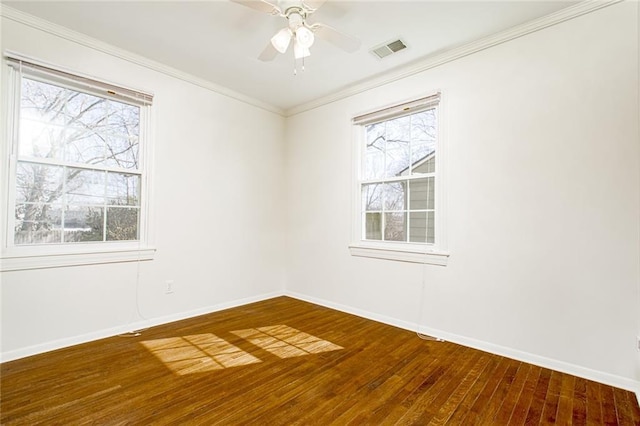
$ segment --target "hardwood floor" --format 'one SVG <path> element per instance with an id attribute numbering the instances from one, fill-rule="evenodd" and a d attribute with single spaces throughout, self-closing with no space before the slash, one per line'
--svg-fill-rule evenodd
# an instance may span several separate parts
<path id="1" fill-rule="evenodd" d="M 450 343 L 421 340 L 414 333 L 285 297 L 281 297 L 150 329 L 135 337 L 115 337 L 1 364 L 1 425 L 163 424 L 230 425 L 420 425 L 435 424 L 470 425 L 597 424 L 640 425 L 640 411 L 634 393 Z"/>

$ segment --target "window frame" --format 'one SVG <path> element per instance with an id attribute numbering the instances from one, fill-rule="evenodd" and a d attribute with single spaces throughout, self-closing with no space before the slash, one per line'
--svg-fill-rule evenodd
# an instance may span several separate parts
<path id="1" fill-rule="evenodd" d="M 153 110 L 151 106 L 153 95 L 121 86 L 8 52 L 2 61 L 2 78 L 3 92 L 1 121 L 6 124 L 6 131 L 2 132 L 2 180 L 7 183 L 0 188 L 2 204 L 0 215 L 1 239 L 0 271 L 10 271 L 133 261 L 151 260 L 154 256 L 152 216 L 151 206 L 152 198 L 150 182 L 153 158 L 153 136 L 152 132 Z M 138 240 L 32 244 L 14 245 L 16 191 L 16 175 L 18 163 L 18 137 L 21 101 L 20 94 L 23 77 L 116 101 L 138 106 L 140 110 L 138 149 L 139 166 L 135 173 L 140 175 L 140 188 Z M 61 160 L 59 164 L 65 164 L 65 160 Z"/>
<path id="2" fill-rule="evenodd" d="M 444 119 L 446 106 L 441 92 L 437 91 L 427 95 L 396 104 L 384 106 L 352 118 L 352 231 L 349 249 L 352 256 L 365 257 L 398 261 L 446 266 L 449 258 L 446 230 L 447 207 L 446 196 L 446 136 Z M 435 240 L 433 244 L 413 242 L 366 240 L 363 234 L 363 219 L 361 187 L 370 180 L 362 179 L 366 140 L 366 125 L 372 124 L 410 115 L 433 108 L 437 109 L 436 117 L 437 129 L 436 133 L 435 184 Z"/>

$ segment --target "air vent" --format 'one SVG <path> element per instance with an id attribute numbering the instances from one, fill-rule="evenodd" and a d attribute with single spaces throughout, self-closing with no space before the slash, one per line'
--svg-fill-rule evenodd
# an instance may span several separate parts
<path id="1" fill-rule="evenodd" d="M 405 43 L 399 39 L 394 41 L 393 41 L 373 49 L 371 51 L 374 55 L 380 59 L 384 58 L 392 54 L 402 50 L 407 47 Z"/>

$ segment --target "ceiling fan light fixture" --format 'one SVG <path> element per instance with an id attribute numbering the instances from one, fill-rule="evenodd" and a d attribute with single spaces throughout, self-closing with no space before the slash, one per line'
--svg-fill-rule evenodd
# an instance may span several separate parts
<path id="1" fill-rule="evenodd" d="M 271 42 L 273 46 L 277 51 L 281 53 L 285 53 L 288 48 L 292 35 L 292 31 L 288 28 L 283 28 L 271 38 Z"/>
<path id="2" fill-rule="evenodd" d="M 295 36 L 297 44 L 306 49 L 308 49 L 313 45 L 315 38 L 313 31 L 308 28 L 304 26 L 300 26 L 295 32 Z"/>
<path id="3" fill-rule="evenodd" d="M 308 47 L 305 47 L 298 43 L 296 38 L 296 40 L 294 40 L 294 55 L 295 59 L 299 59 L 307 57 L 311 55 Z"/>

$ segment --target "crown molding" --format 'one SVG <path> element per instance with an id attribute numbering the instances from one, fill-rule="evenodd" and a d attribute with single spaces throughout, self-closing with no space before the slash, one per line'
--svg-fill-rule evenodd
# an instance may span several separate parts
<path id="1" fill-rule="evenodd" d="M 284 116 L 284 111 L 274 106 L 245 95 L 182 71 L 112 45 L 59 25 L 34 16 L 0 3 L 0 16 L 36 29 L 118 58 L 129 62 L 161 73 L 195 85 L 222 95 L 282 116 Z"/>
<path id="2" fill-rule="evenodd" d="M 293 116 L 408 77 L 481 51 L 555 25 L 618 3 L 625 0 L 586 0 L 546 16 L 443 52 L 428 56 L 417 62 L 362 81 L 337 92 L 285 110 L 279 108 L 200 78 L 101 41 L 10 7 L 0 4 L 0 15 L 9 19 L 127 61 L 184 81 L 265 110 L 286 117 Z"/>
<path id="3" fill-rule="evenodd" d="M 486 49 L 564 22 L 623 1 L 624 0 L 586 0 L 543 17 L 511 28 L 486 37 L 443 52 L 428 56 L 421 60 L 408 66 L 402 66 L 394 70 L 386 72 L 379 76 L 364 80 L 359 83 L 354 84 L 345 89 L 283 111 L 286 117 L 290 117 L 352 96 L 408 77 L 467 56 Z"/>

